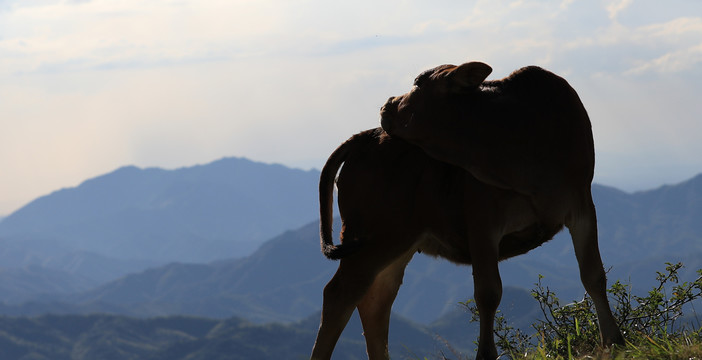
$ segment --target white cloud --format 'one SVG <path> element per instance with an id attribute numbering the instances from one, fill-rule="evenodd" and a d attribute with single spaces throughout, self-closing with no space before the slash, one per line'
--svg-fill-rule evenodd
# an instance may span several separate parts
<path id="1" fill-rule="evenodd" d="M 702 42 L 698 45 L 673 51 L 665 54 L 657 58 L 648 61 L 644 61 L 639 65 L 624 73 L 626 74 L 633 75 L 640 75 L 652 71 L 660 73 L 679 73 L 691 70 L 695 70 L 702 62 Z"/>
<path id="2" fill-rule="evenodd" d="M 616 20 L 618 14 L 627 8 L 632 4 L 634 0 L 609 0 L 606 8 L 608 13 L 611 20 Z"/>
<path id="3" fill-rule="evenodd" d="M 653 36 L 669 38 L 692 35 L 697 37 L 698 40 L 701 33 L 702 35 L 702 18 L 698 17 L 691 17 L 683 16 L 664 23 L 657 23 L 642 27 L 642 30 Z"/>
<path id="4" fill-rule="evenodd" d="M 94 0 L 80 3 L 58 2 L 49 3 L 42 6 L 20 7 L 2 15 L 5 28 L 10 29 L 0 41 L 0 51 L 17 56 L 17 60 L 4 64 L 12 71 L 29 72 L 46 68 L 56 69 L 66 67 L 71 70 L 95 67 L 107 64 L 154 64 L 192 59 L 231 57 L 243 48 L 255 53 L 258 47 L 264 48 L 268 46 L 262 39 L 276 34 L 281 15 L 272 1 L 226 1 L 176 2 L 164 0 L 144 1 L 127 0 L 123 1 Z"/>

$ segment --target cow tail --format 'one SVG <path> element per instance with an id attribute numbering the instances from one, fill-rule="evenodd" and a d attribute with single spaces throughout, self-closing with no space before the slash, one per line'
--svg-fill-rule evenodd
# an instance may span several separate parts
<path id="1" fill-rule="evenodd" d="M 353 137 L 340 145 L 330 156 L 321 171 L 319 186 L 320 216 L 320 240 L 322 253 L 328 258 L 332 260 L 338 260 L 356 251 L 357 245 L 355 241 L 351 244 L 343 244 L 335 245 L 333 242 L 332 230 L 333 214 L 333 194 L 336 175 L 339 169 L 353 148 L 354 143 L 358 141 L 357 137 Z"/>

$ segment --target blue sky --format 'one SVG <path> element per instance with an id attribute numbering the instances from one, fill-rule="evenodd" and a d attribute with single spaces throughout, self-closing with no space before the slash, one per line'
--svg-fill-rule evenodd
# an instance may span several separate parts
<path id="1" fill-rule="evenodd" d="M 128 164 L 174 168 L 204 163 L 226 156 L 243 156 L 255 160 L 303 168 L 320 168 L 331 151 L 353 133 L 378 125 L 378 109 L 389 96 L 406 92 L 417 73 L 439 64 L 481 60 L 493 66 L 492 79 L 503 77 L 521 66 L 537 64 L 564 76 L 578 91 L 592 119 L 597 151 L 596 182 L 632 191 L 680 182 L 702 171 L 702 106 L 702 2 L 693 0 L 650 1 L 622 0 L 502 1 L 498 0 L 370 1 L 339 2 L 319 0 L 123 0 L 7 1 L 0 2 L 0 214 L 7 214 L 39 196 Z"/>

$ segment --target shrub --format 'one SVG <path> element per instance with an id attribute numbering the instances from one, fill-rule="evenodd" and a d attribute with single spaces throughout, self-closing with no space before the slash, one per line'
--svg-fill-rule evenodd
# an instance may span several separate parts
<path id="1" fill-rule="evenodd" d="M 697 270 L 698 276 L 694 281 L 680 283 L 678 271 L 683 267 L 682 263 L 666 263 L 665 272 L 657 272 L 656 280 L 658 284 L 644 296 L 632 295 L 631 286 L 616 280 L 608 290 L 614 313 L 627 344 L 624 348 L 613 348 L 617 358 L 624 357 L 666 359 L 693 358 L 702 352 L 702 327 L 696 314 L 683 321 L 683 311 L 689 307 L 694 312 L 692 301 L 702 298 L 702 270 Z M 568 359 L 597 356 L 611 349 L 601 349 L 598 325 L 592 300 L 586 295 L 583 300 L 561 306 L 557 295 L 542 283 L 544 276 L 540 276 L 531 294 L 538 302 L 544 317 L 531 325 L 533 332 L 529 334 L 522 330 L 511 326 L 499 311 L 496 317 L 495 328 L 496 343 L 503 355 L 513 358 L 561 358 Z M 471 314 L 471 321 L 478 321 L 478 313 L 474 301 L 469 300 L 463 304 Z"/>

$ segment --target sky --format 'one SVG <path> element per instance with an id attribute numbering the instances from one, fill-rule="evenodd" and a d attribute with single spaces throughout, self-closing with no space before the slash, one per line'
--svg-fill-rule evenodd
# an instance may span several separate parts
<path id="1" fill-rule="evenodd" d="M 303 169 L 320 169 L 333 149 L 355 132 L 378 126 L 378 110 L 388 97 L 407 92 L 417 74 L 439 64 L 483 61 L 494 67 L 490 79 L 500 79 L 521 66 L 540 65 L 566 78 L 579 94 L 591 117 L 597 156 L 595 182 L 634 192 L 683 181 L 702 171 L 702 0 L 641 1 L 637 0 L 433 0 L 359 0 L 353 1 L 295 0 L 0 0 L 0 215 L 7 215 L 34 199 L 126 165 L 172 169 L 206 163 L 231 155 Z"/>

